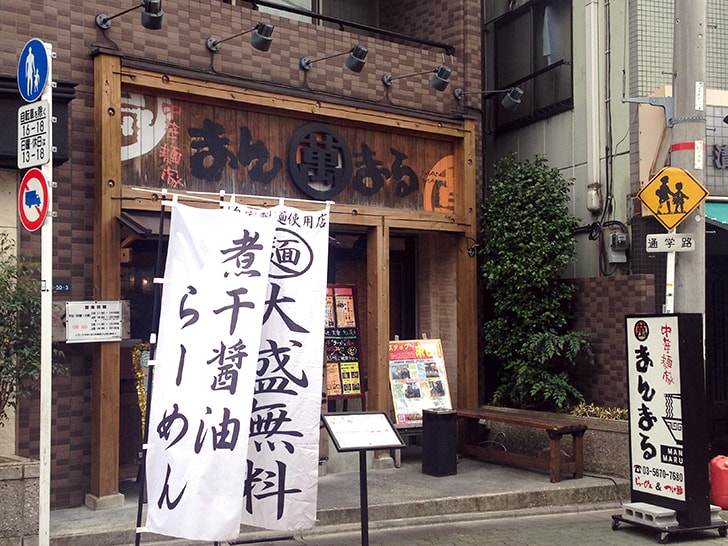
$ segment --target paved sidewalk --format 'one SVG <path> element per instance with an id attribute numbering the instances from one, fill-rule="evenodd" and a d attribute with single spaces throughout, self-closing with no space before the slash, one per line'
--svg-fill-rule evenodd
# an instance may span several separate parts
<path id="1" fill-rule="evenodd" d="M 408 521 L 406 526 L 393 526 L 387 522 L 369 527 L 368 544 L 372 546 L 547 546 L 569 545 L 590 546 L 653 546 L 658 543 L 659 531 L 625 524 L 613 531 L 611 516 L 622 512 L 619 504 L 608 504 L 532 509 L 503 513 L 474 514 L 469 517 L 452 520 L 446 517 L 439 522 L 428 522 Z M 290 540 L 256 543 L 256 546 L 337 546 L 362 544 L 362 530 L 349 527 L 330 534 L 305 533 Z M 720 538 L 716 529 L 670 536 L 669 543 L 681 546 L 709 546 L 713 544 L 725 544 L 725 540 Z"/>
<path id="2" fill-rule="evenodd" d="M 550 484 L 548 475 L 485 463 L 469 458 L 460 457 L 456 475 L 438 477 L 422 474 L 420 454 L 415 446 L 405 449 L 401 467 L 367 471 L 368 506 L 370 529 L 397 527 L 416 520 L 419 525 L 441 522 L 444 518 L 483 517 L 487 514 L 537 508 L 541 510 L 567 506 L 584 506 L 607 502 L 618 508 L 621 501 L 629 499 L 629 485 L 626 479 L 587 475 L 582 479 L 567 478 L 558 483 Z M 51 545 L 56 546 L 110 546 L 134 544 L 137 509 L 136 483 L 126 482 L 122 490 L 126 497 L 124 508 L 96 511 L 83 507 L 51 512 Z M 313 531 L 314 535 L 349 528 L 360 529 L 361 513 L 359 482 L 359 471 L 330 474 L 319 479 L 317 524 Z M 290 537 L 290 533 L 271 532 L 252 528 L 243 528 L 238 541 L 269 541 Z M 203 542 L 175 541 L 170 538 L 142 533 L 142 544 L 206 544 Z"/>

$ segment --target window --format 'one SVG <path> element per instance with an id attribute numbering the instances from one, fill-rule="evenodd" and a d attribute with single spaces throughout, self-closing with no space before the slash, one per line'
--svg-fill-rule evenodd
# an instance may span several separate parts
<path id="1" fill-rule="evenodd" d="M 379 22 L 379 0 L 272 0 L 273 3 L 290 8 L 306 10 L 318 14 L 375 27 Z M 269 13 L 288 18 L 302 21 L 315 23 L 338 28 L 337 24 L 332 22 L 312 20 L 314 18 L 292 12 L 285 9 L 277 9 L 269 6 L 257 5 L 260 13 Z M 362 33 L 356 29 L 347 29 L 353 32 Z M 235 0 L 229 0 L 229 2 L 236 3 Z"/>
<path id="2" fill-rule="evenodd" d="M 505 89 L 517 85 L 524 90 L 521 107 L 511 111 L 496 109 L 495 131 L 501 132 L 539 120 L 573 108 L 572 71 L 572 0 L 534 0 L 522 8 L 500 18 L 493 23 L 494 47 L 493 65 L 496 89 Z"/>

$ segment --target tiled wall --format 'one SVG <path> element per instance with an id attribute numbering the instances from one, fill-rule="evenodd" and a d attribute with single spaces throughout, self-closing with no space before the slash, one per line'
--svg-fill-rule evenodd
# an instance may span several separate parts
<path id="1" fill-rule="evenodd" d="M 627 407 L 627 395 L 625 315 L 655 313 L 655 288 L 653 275 L 633 275 L 625 276 L 598 277 L 587 279 L 579 279 L 575 281 L 578 287 L 576 300 L 577 318 L 574 325 L 577 330 L 583 330 L 591 333 L 592 346 L 596 357 L 596 365 L 579 367 L 575 375 L 576 383 L 588 402 L 604 407 Z"/>
<path id="2" fill-rule="evenodd" d="M 673 58 L 674 0 L 633 0 L 629 2 L 630 32 L 630 73 L 631 77 L 630 96 L 650 96 L 656 88 L 673 83 L 671 79 Z M 723 0 L 707 0 L 706 63 L 706 87 L 724 89 L 728 88 L 728 73 L 725 69 L 725 60 L 728 53 L 728 13 Z M 622 24 L 618 20 L 612 24 Z"/>

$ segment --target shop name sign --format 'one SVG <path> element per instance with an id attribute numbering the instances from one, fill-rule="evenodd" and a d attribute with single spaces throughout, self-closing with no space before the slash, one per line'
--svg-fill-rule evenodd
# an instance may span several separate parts
<path id="1" fill-rule="evenodd" d="M 456 179 L 455 140 L 416 137 L 377 130 L 315 122 L 305 123 L 292 118 L 231 108 L 225 109 L 167 98 L 127 93 L 122 102 L 122 158 L 125 184 L 132 186 L 159 186 L 205 192 L 222 190 L 253 195 L 274 195 L 282 197 L 306 197 L 322 201 L 336 199 L 337 203 L 383 206 L 448 214 L 456 212 Z M 140 157 L 148 158 L 143 170 Z"/>
<path id="2" fill-rule="evenodd" d="M 707 524 L 710 520 L 709 501 L 709 480 L 707 463 L 708 445 L 708 427 L 703 350 L 702 314 L 639 315 L 626 317 L 625 323 L 629 412 L 631 495 L 632 502 L 643 502 L 676 510 L 681 525 Z"/>

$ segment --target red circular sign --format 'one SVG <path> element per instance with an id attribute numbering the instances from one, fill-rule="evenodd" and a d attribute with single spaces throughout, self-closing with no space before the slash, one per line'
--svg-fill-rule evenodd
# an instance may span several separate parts
<path id="1" fill-rule="evenodd" d="M 41 227 L 46 217 L 48 211 L 49 201 L 48 185 L 42 171 L 36 168 L 31 168 L 24 176 L 21 183 L 18 196 L 18 209 L 21 222 L 28 231 L 34 231 Z"/>

